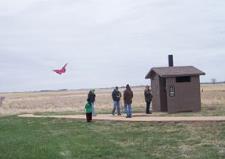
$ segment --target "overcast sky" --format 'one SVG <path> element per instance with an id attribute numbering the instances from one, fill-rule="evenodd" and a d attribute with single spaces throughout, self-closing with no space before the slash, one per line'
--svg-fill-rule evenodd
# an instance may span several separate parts
<path id="1" fill-rule="evenodd" d="M 167 54 L 174 54 L 174 62 L 176 66 L 187 65 L 193 65 L 205 72 L 207 75 L 202 77 L 201 81 L 205 82 L 215 78 L 219 81 L 225 81 L 225 0 L 106 0 L 0 0 L 0 91 L 22 91 L 52 89 L 65 89 L 107 87 L 129 83 L 133 85 L 148 84 L 150 81 L 143 79 L 151 67 L 163 66 L 167 66 Z M 68 73 L 61 76 L 56 74 L 51 70 L 62 66 L 68 62 Z"/>

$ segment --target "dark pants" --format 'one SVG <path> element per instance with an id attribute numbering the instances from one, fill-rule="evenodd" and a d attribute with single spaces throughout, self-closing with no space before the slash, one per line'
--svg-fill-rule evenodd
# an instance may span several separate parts
<path id="1" fill-rule="evenodd" d="M 146 114 L 150 114 L 151 113 L 150 108 L 151 101 L 147 101 L 149 102 L 146 102 Z"/>
<path id="2" fill-rule="evenodd" d="M 92 113 L 86 113 L 86 118 L 87 122 L 91 122 L 92 120 Z"/>

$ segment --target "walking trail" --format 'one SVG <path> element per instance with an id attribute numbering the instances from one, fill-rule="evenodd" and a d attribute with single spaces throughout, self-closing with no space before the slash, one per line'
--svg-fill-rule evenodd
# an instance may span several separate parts
<path id="1" fill-rule="evenodd" d="M 135 115 L 134 113 L 132 118 L 125 118 L 125 116 L 114 116 L 111 114 L 99 114 L 92 119 L 95 121 L 118 121 L 137 122 L 225 122 L 225 116 L 192 116 L 174 117 L 165 117 L 148 115 L 140 113 L 136 113 Z M 22 115 L 18 115 L 19 117 L 28 118 L 54 118 L 67 119 L 86 120 L 86 116 L 84 115 L 40 115 L 28 114 L 24 114 Z"/>

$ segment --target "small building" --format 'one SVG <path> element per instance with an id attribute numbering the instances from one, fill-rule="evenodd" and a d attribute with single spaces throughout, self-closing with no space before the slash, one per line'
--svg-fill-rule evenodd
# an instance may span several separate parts
<path id="1" fill-rule="evenodd" d="M 155 67 L 151 69 L 145 78 L 147 79 L 151 79 L 151 84 L 153 97 L 152 106 L 153 111 L 160 112 L 176 113 L 179 112 L 197 112 L 201 110 L 201 106 L 200 83 L 200 75 L 205 75 L 205 73 L 196 68 L 192 66 L 181 66 L 173 67 L 173 59 L 172 55 L 169 55 L 169 67 Z"/>

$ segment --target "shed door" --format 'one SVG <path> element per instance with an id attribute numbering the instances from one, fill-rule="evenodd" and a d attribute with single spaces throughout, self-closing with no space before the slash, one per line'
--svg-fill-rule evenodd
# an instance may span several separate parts
<path id="1" fill-rule="evenodd" d="M 163 112 L 167 112 L 168 111 L 167 102 L 167 98 L 166 83 L 166 78 L 160 78 L 160 95 L 161 99 L 160 97 L 161 103 L 160 101 L 161 105 L 161 111 Z"/>

